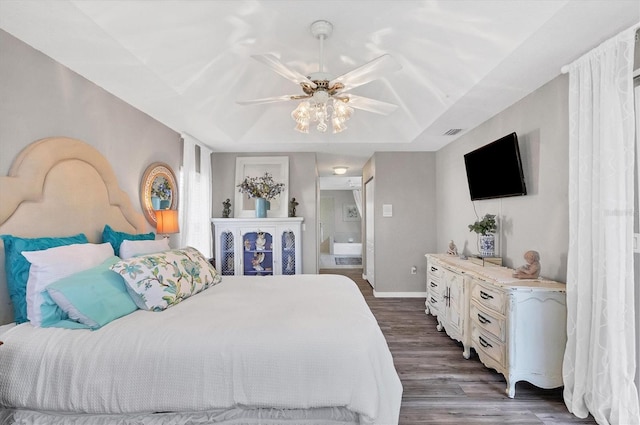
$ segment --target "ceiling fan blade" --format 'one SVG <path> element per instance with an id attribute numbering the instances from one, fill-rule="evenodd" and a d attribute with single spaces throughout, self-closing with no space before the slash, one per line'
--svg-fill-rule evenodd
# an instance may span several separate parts
<path id="1" fill-rule="evenodd" d="M 373 99 L 365 97 L 350 94 L 347 96 L 350 100 L 346 104 L 356 109 L 364 110 L 382 115 L 388 115 L 395 111 L 398 107 L 397 105 Z"/>
<path id="2" fill-rule="evenodd" d="M 300 73 L 288 67 L 281 62 L 278 58 L 271 54 L 263 54 L 261 55 L 252 55 L 251 57 L 260 62 L 264 64 L 285 78 L 298 84 L 304 83 L 309 84 L 314 88 L 316 88 L 315 83 L 311 82 L 307 77 Z"/>
<path id="3" fill-rule="evenodd" d="M 274 103 L 284 101 L 303 99 L 311 97 L 306 95 L 284 95 L 282 96 L 278 96 L 266 98 L 238 101 L 236 103 L 243 105 L 265 104 L 270 103 Z"/>
<path id="4" fill-rule="evenodd" d="M 338 77 L 330 82 L 330 87 L 336 83 L 340 83 L 344 85 L 342 92 L 347 91 L 379 78 L 383 75 L 388 72 L 400 70 L 402 67 L 390 54 L 385 54 L 361 66 Z"/>

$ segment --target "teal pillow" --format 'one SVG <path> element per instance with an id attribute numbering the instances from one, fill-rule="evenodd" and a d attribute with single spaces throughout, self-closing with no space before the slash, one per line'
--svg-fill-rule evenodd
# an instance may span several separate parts
<path id="1" fill-rule="evenodd" d="M 60 308 L 45 289 L 42 293 L 42 297 L 43 301 L 40 305 L 41 316 L 41 327 L 50 327 L 55 326 L 60 327 L 56 325 L 60 321 L 69 319 L 68 314 Z"/>
<path id="2" fill-rule="evenodd" d="M 118 256 L 120 255 L 119 250 L 121 244 L 123 240 L 154 240 L 156 235 L 152 232 L 144 234 L 132 234 L 113 230 L 109 225 L 105 225 L 102 235 L 102 242 L 110 242 L 114 250 L 115 255 Z"/>
<path id="3" fill-rule="evenodd" d="M 27 260 L 21 253 L 24 251 L 37 251 L 60 246 L 89 242 L 84 234 L 77 235 L 68 237 L 21 238 L 10 235 L 0 235 L 4 243 L 5 251 L 5 265 L 7 280 L 7 284 L 10 296 L 14 309 L 14 319 L 16 323 L 28 322 L 27 316 L 26 287 L 29 275 L 30 264 Z"/>
<path id="4" fill-rule="evenodd" d="M 49 285 L 46 290 L 49 296 L 68 317 L 72 321 L 79 323 L 90 329 L 95 330 L 118 318 L 137 310 L 137 306 L 129 295 L 122 277 L 118 274 L 110 270 L 111 266 L 119 262 L 120 258 L 113 256 L 98 266 L 63 278 Z M 70 327 L 65 321 L 64 315 L 60 315 L 54 323 L 49 322 L 45 326 L 44 321 L 42 327 Z M 43 320 L 45 316 L 45 311 L 43 311 Z M 47 313 L 46 317 L 53 317 Z"/>

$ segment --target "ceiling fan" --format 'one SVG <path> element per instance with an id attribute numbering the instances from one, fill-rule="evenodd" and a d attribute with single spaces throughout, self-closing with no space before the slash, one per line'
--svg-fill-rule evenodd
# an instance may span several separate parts
<path id="1" fill-rule="evenodd" d="M 272 54 L 252 55 L 253 58 L 266 65 L 280 75 L 295 83 L 300 85 L 304 94 L 278 96 L 237 102 L 243 105 L 262 104 L 294 100 L 303 100 L 291 114 L 296 123 L 296 130 L 308 134 L 309 122 L 317 122 L 317 130 L 323 132 L 327 130 L 327 120 L 330 118 L 334 134 L 346 129 L 345 123 L 351 116 L 354 108 L 383 115 L 387 115 L 397 109 L 397 105 L 349 93 L 350 90 L 379 78 L 385 73 L 401 69 L 401 67 L 389 54 L 385 54 L 369 62 L 338 77 L 334 78 L 323 70 L 323 41 L 332 34 L 333 26 L 330 22 L 321 20 L 311 23 L 311 34 L 319 40 L 320 49 L 319 62 L 319 71 L 306 76 L 288 67 Z"/>

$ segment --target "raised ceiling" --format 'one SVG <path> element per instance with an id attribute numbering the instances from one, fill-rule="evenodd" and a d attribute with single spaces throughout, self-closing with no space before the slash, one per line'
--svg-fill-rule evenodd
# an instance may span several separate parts
<path id="1" fill-rule="evenodd" d="M 558 75 L 561 68 L 606 39 L 640 20 L 640 1 L 611 0 L 541 1 L 537 0 L 331 1 L 184 0 L 180 1 L 23 1 L 1 0 L 0 5 L 0 27 L 30 45 L 175 130 L 189 134 L 218 151 L 243 152 L 318 152 L 320 175 L 330 175 L 335 164 L 348 165 L 353 173 L 376 151 L 435 151 L 458 137 L 443 135 L 450 129 L 470 130 Z M 270 53 L 305 75 L 318 70 L 318 42 L 309 32 L 310 23 L 321 18 L 332 22 L 335 30 L 325 44 L 325 70 L 336 77 L 387 52 L 401 64 L 402 69 L 356 89 L 352 93 L 400 105 L 389 117 L 356 110 L 344 133 L 297 133 L 290 115 L 297 102 L 247 106 L 237 105 L 239 100 L 300 93 L 300 88 L 249 57 L 254 54 Z"/>

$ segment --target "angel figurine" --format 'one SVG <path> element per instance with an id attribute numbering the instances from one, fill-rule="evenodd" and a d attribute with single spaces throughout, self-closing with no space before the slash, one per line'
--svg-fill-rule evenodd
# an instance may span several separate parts
<path id="1" fill-rule="evenodd" d="M 457 256 L 458 254 L 457 248 L 453 240 L 452 239 L 449 243 L 447 253 L 448 255 Z"/>

